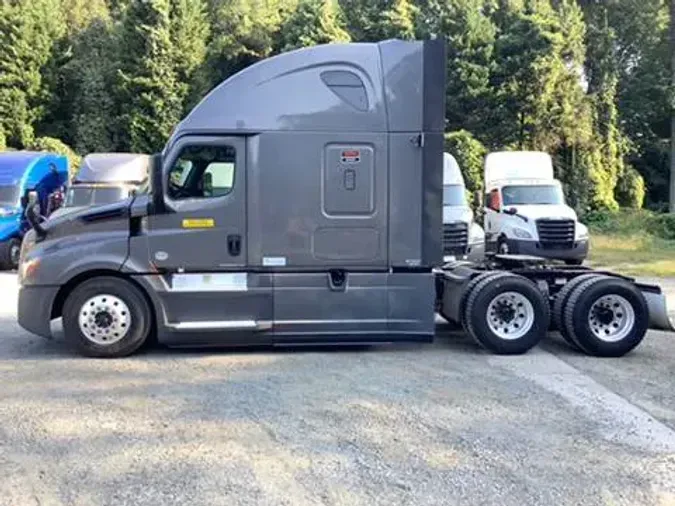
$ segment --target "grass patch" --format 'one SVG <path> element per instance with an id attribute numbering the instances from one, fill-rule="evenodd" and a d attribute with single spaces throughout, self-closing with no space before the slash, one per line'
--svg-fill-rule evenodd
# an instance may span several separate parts
<path id="1" fill-rule="evenodd" d="M 664 239 L 645 233 L 619 234 L 595 233 L 591 232 L 590 250 L 588 262 L 591 266 L 608 268 L 630 276 L 675 277 L 675 240 Z"/>

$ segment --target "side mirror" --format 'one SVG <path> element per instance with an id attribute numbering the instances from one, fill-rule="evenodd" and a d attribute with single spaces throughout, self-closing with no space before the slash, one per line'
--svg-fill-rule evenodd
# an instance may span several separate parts
<path id="1" fill-rule="evenodd" d="M 26 209 L 33 206 L 37 203 L 38 199 L 38 193 L 34 190 L 27 190 L 21 198 L 21 204 L 22 208 Z"/>
<path id="2" fill-rule="evenodd" d="M 21 200 L 22 201 L 22 205 L 25 209 L 25 215 L 30 225 L 35 231 L 38 238 L 43 238 L 47 235 L 40 223 L 39 213 L 36 213 L 35 207 L 38 205 L 38 193 L 34 190 L 27 190 Z"/>

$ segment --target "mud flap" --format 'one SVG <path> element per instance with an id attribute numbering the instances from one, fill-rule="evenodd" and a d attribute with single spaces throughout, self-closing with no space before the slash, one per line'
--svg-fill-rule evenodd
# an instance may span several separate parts
<path id="1" fill-rule="evenodd" d="M 675 332 L 675 326 L 668 312 L 666 296 L 662 293 L 658 293 L 651 291 L 641 290 L 647 302 L 649 310 L 649 328 L 654 329 Z"/>

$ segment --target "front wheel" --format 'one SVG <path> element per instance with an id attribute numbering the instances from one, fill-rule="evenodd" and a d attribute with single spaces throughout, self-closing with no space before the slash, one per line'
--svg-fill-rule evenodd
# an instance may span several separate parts
<path id="1" fill-rule="evenodd" d="M 0 243 L 0 268 L 4 270 L 17 270 L 19 263 L 21 248 L 21 241 L 16 238 L 12 238 Z"/>
<path id="2" fill-rule="evenodd" d="M 148 338 L 152 325 L 152 313 L 147 300 L 138 288 L 130 282 L 120 278 L 110 277 L 96 277 L 88 280 L 76 287 L 65 301 L 63 313 L 63 322 L 65 338 L 80 354 L 91 357 L 110 358 L 128 356 L 137 351 Z"/>
<path id="3" fill-rule="evenodd" d="M 566 265 L 577 266 L 583 265 L 584 259 L 567 259 L 564 261 Z"/>
<path id="4" fill-rule="evenodd" d="M 508 244 L 505 238 L 504 237 L 500 237 L 498 241 L 497 248 L 498 254 L 503 255 L 507 255 L 511 252 L 510 251 Z"/>
<path id="5" fill-rule="evenodd" d="M 495 354 L 523 354 L 538 344 L 544 337 L 549 325 L 549 306 L 543 295 L 533 283 L 522 276 L 509 274 L 497 277 L 488 277 L 476 285 L 468 296 L 464 316 L 469 334 L 482 346 Z"/>

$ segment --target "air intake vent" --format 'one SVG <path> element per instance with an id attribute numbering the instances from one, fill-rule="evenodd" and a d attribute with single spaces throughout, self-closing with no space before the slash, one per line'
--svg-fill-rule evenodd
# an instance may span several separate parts
<path id="1" fill-rule="evenodd" d="M 568 219 L 539 219 L 536 222 L 540 246 L 545 249 L 563 249 L 573 247 L 575 236 L 575 221 Z"/>
<path id="2" fill-rule="evenodd" d="M 466 254 L 468 243 L 468 227 L 466 223 L 462 222 L 456 222 L 454 223 L 447 223 L 443 225 L 443 249 L 444 255 L 462 255 Z"/>

